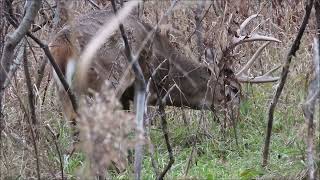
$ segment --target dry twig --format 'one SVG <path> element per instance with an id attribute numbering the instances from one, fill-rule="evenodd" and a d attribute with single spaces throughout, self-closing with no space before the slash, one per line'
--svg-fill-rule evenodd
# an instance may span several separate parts
<path id="1" fill-rule="evenodd" d="M 204 46 L 203 41 L 204 43 L 204 38 L 203 36 L 204 32 L 203 28 L 202 21 L 204 18 L 206 14 L 206 12 L 202 19 L 201 16 L 201 15 L 205 5 L 206 1 L 198 1 L 198 2 L 195 15 L 196 29 L 195 28 L 197 39 L 197 46 L 199 57 L 198 57 L 199 59 L 197 60 L 201 61 L 202 51 L 203 53 Z M 211 5 L 210 5 L 207 11 L 210 9 Z"/>
<path id="2" fill-rule="evenodd" d="M 60 168 L 61 174 L 61 179 L 64 180 L 64 172 L 63 161 L 61 153 L 57 140 L 58 135 L 54 132 L 52 128 L 47 124 L 45 127 L 50 133 L 52 137 L 52 139 L 55 145 L 59 159 Z"/>
<path id="3" fill-rule="evenodd" d="M 163 180 L 165 175 L 169 171 L 175 160 L 174 159 L 173 153 L 169 138 L 169 134 L 168 130 L 166 117 L 165 110 L 165 103 L 164 105 L 165 100 L 166 99 L 161 97 L 165 97 L 165 95 L 161 95 L 161 93 L 158 87 L 156 85 L 155 90 L 156 88 L 156 93 L 158 98 L 158 102 L 157 103 L 159 107 L 158 108 L 159 113 L 161 120 L 161 125 L 167 148 L 169 156 L 169 161 L 165 168 L 164 169 L 159 175 L 157 178 L 157 180 Z M 152 76 L 151 77 L 152 81 L 156 82 Z M 166 93 L 165 91 L 164 93 Z"/>
<path id="4" fill-rule="evenodd" d="M 7 77 L 7 75 L 13 62 L 13 57 L 14 51 L 16 47 L 25 35 L 30 27 L 32 22 L 36 16 L 39 9 L 40 8 L 41 0 L 35 0 L 31 2 L 30 2 L 29 6 L 26 7 L 26 13 L 23 19 L 20 24 L 17 28 L 13 33 L 8 35 L 4 44 L 1 60 L 0 77 L 0 126 L 2 126 L 3 120 L 2 108 L 3 106 L 2 98 L 4 93 L 4 87 Z M 5 4 L 8 11 L 12 10 L 10 1 L 6 1 Z M 38 179 L 40 179 L 40 174 L 38 174 Z M 1 130 L 3 128 L 1 127 L 0 127 Z"/>
<path id="5" fill-rule="evenodd" d="M 136 61 L 132 55 L 127 36 L 125 32 L 124 27 L 122 23 L 121 24 L 120 22 L 119 27 L 125 47 L 125 53 L 129 63 L 132 63 L 132 68 L 135 74 L 135 101 L 136 115 L 136 119 L 138 134 L 139 136 L 143 136 L 144 132 L 143 121 L 145 101 L 146 87 L 146 85 L 144 77 L 140 66 L 137 60 Z M 135 158 L 134 162 L 135 172 L 135 178 L 137 179 L 141 179 L 142 162 L 143 158 L 143 146 L 139 141 L 136 145 L 135 150 Z M 117 14 L 117 10 L 115 0 L 112 0 L 111 2 L 115 14 Z M 139 57 L 139 54 L 136 56 L 134 57 Z"/>
<path id="6" fill-rule="evenodd" d="M 53 68 L 67 93 L 70 99 L 74 110 L 77 111 L 78 107 L 76 98 L 73 93 L 65 79 L 63 74 L 59 67 L 56 63 L 50 51 L 49 50 L 48 45 L 44 43 L 39 39 L 33 35 L 33 34 L 28 31 L 27 30 L 25 34 L 38 44 L 43 50 L 48 58 Z M 9 14 L 7 17 L 7 19 L 11 25 L 12 25 L 16 28 L 18 28 L 17 20 L 16 19 L 13 15 L 14 14 Z M 1 84 L 1 77 L 0 78 L 0 86 Z M 1 71 L 0 74 L 1 75 Z"/>
<path id="7" fill-rule="evenodd" d="M 40 169 L 39 154 L 37 144 L 37 127 L 36 129 L 37 124 L 36 113 L 35 115 L 34 97 L 31 79 L 30 73 L 28 68 L 28 64 L 26 46 L 24 49 L 24 55 L 23 59 L 24 65 L 24 69 L 26 81 L 28 92 L 28 98 L 31 114 L 31 116 L 28 115 L 30 114 L 26 114 L 27 116 L 28 122 L 30 129 L 32 139 L 32 143 L 34 147 L 34 150 L 36 162 L 37 174 L 38 180 L 40 180 Z M 32 122 L 31 124 L 30 120 L 31 118 Z"/>
<path id="8" fill-rule="evenodd" d="M 295 56 L 296 52 L 299 48 L 300 42 L 306 28 L 309 19 L 313 4 L 313 0 L 308 0 L 307 4 L 305 8 L 305 14 L 297 35 L 287 55 L 287 57 L 284 65 L 283 66 L 280 81 L 273 98 L 270 104 L 268 111 L 268 122 L 266 135 L 264 147 L 263 152 L 263 159 L 262 166 L 266 166 L 268 164 L 269 148 L 270 144 L 272 127 L 273 121 L 274 112 L 278 101 L 284 87 L 289 71 L 290 64 L 293 56 Z"/>

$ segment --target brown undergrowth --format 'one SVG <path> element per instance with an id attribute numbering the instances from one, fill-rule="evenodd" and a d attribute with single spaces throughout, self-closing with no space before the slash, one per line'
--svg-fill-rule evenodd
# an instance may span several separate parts
<path id="1" fill-rule="evenodd" d="M 215 1 L 214 6 L 210 6 L 211 1 L 207 1 L 204 10 L 209 9 L 202 22 L 204 30 L 203 34 L 205 46 L 215 49 L 217 56 L 228 40 L 232 31 L 249 15 L 259 12 L 268 20 L 258 27 L 266 34 L 279 38 L 283 43 L 271 46 L 264 50 L 260 61 L 256 62 L 250 72 L 251 74 L 258 75 L 282 63 L 287 53 L 290 44 L 296 33 L 303 14 L 304 3 L 291 0 L 283 0 L 282 5 L 272 4 L 266 0 L 249 3 L 246 13 L 240 10 L 240 6 L 232 1 Z M 108 90 L 104 93 L 85 100 L 92 105 L 81 108 L 81 116 L 79 123 L 82 150 L 91 162 L 87 167 L 91 172 L 86 175 L 101 174 L 109 165 L 115 165 L 121 170 L 125 169 L 127 152 L 137 140 L 131 136 L 134 126 L 133 113 L 122 111 L 118 102 Z M 54 91 L 54 85 L 51 81 L 51 68 L 48 64 L 44 72 L 44 77 L 39 87 L 35 86 L 39 76 L 38 71 L 45 59 L 42 51 L 30 39 L 30 47 L 28 53 L 29 67 L 36 97 L 36 113 L 39 123 L 34 127 L 38 130 L 37 143 L 39 153 L 41 177 L 45 179 L 62 179 L 61 163 L 64 171 L 64 178 L 75 177 L 75 172 L 84 173 L 83 166 L 84 158 L 80 158 L 74 165 L 71 160 L 64 156 L 72 142 L 69 125 L 65 121 L 62 115 L 60 106 Z M 36 163 L 28 125 L 28 98 L 23 69 L 19 63 L 16 75 L 11 78 L 10 83 L 5 91 L 3 112 L 4 120 L 1 125 L 1 138 L 0 179 L 27 179 L 36 177 Z M 301 143 L 304 137 L 304 130 L 302 125 L 300 104 L 304 98 L 303 89 L 307 87 L 308 77 L 311 61 L 312 38 L 315 34 L 315 22 L 311 20 L 304 38 L 296 57 L 293 61 L 288 82 L 278 105 L 278 119 L 275 123 L 275 130 L 276 138 L 282 137 L 284 144 L 289 146 L 293 144 L 303 150 Z M 210 115 L 199 118 L 202 112 L 177 108 L 168 108 L 166 113 L 169 120 L 169 134 L 172 138 L 175 156 L 192 146 L 185 134 L 177 132 L 181 126 L 189 126 L 188 133 L 212 141 L 212 148 L 215 148 L 222 138 L 220 134 L 212 134 L 212 126 L 214 117 Z M 193 56 L 201 55 L 197 50 L 197 38 L 194 34 L 195 28 L 195 13 L 196 3 L 190 4 L 194 1 L 180 1 L 167 22 L 172 26 L 170 38 L 172 44 Z M 269 85 L 243 85 L 244 101 L 252 103 L 252 109 L 263 109 L 258 113 L 263 113 L 269 102 L 274 89 L 272 84 Z M 49 0 L 50 8 L 45 2 L 42 9 L 43 13 L 36 19 L 35 24 L 41 24 L 46 18 L 50 21 L 34 34 L 42 40 L 49 41 L 53 33 L 52 18 L 53 14 L 52 9 L 54 2 Z M 146 1 L 142 19 L 151 24 L 156 24 L 157 18 L 170 6 L 171 0 L 163 1 Z M 251 57 L 258 44 L 243 45 L 233 52 L 236 70 Z M 263 134 L 263 115 L 258 115 L 253 112 L 251 117 L 242 111 L 240 118 L 240 128 L 245 124 L 250 123 Z M 74 2 L 75 17 L 93 9 L 87 1 L 81 0 Z M 155 146 L 162 151 L 164 145 L 159 143 L 162 136 L 157 134 L 157 127 L 153 125 Z M 14 1 L 15 13 L 21 17 L 22 1 Z M 0 30 L 1 44 L 4 40 L 3 35 L 12 31 L 12 27 L 7 26 Z M 182 170 L 174 167 L 169 177 L 182 177 Z M 177 166 L 187 164 L 184 156 L 176 159 Z M 298 156 L 290 157 L 290 162 L 298 162 L 303 161 L 303 157 Z M 240 170 L 234 169 L 235 174 L 228 169 L 229 177 L 233 177 Z M 205 151 L 200 148 L 195 149 L 200 152 L 195 156 L 202 156 Z M 221 158 L 222 165 L 227 167 L 225 158 Z M 252 24 L 253 29 L 259 25 L 260 21 Z M 49 125 L 52 129 L 53 135 L 46 129 Z M 288 133 L 296 135 L 290 138 L 286 137 Z M 273 173 L 269 173 L 265 177 L 273 177 Z M 216 156 L 220 155 L 218 151 L 214 151 Z M 229 2 L 226 7 L 222 2 Z M 229 21 L 230 14 L 234 17 Z M 233 135 L 226 137 L 232 139 Z M 73 158 L 79 157 L 77 153 Z M 15 53 L 18 57 L 19 50 Z M 305 172 L 301 168 L 299 172 Z M 59 158 L 59 151 L 62 161 Z M 239 0 L 235 2 L 243 2 Z"/>

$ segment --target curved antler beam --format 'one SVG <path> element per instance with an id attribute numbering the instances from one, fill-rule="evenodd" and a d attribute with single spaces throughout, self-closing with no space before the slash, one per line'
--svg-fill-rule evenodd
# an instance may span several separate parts
<path id="1" fill-rule="evenodd" d="M 281 43 L 281 41 L 279 39 L 272 37 L 256 34 L 254 34 L 252 35 L 243 36 L 237 37 L 233 37 L 232 43 L 233 43 L 232 47 L 234 47 L 243 43 L 257 41 L 265 41 L 276 42 Z"/>
<path id="2" fill-rule="evenodd" d="M 242 36 L 243 34 L 244 36 L 244 30 L 249 23 L 251 21 L 255 18 L 263 16 L 260 14 L 255 14 L 250 16 L 242 23 L 237 31 L 238 35 Z"/>
<path id="3" fill-rule="evenodd" d="M 240 81 L 238 82 L 247 83 L 264 83 L 275 82 L 279 80 L 280 78 L 280 77 L 264 76 L 252 77 L 244 76 L 240 76 L 242 77 L 238 77 L 236 78 Z"/>

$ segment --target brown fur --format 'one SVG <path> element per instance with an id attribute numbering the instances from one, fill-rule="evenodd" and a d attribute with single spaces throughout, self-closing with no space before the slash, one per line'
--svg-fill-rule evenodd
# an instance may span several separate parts
<path id="1" fill-rule="evenodd" d="M 178 51 L 171 45 L 168 38 L 164 35 L 156 32 L 153 41 L 148 43 L 140 55 L 139 62 L 146 80 L 150 79 L 152 73 L 157 69 L 150 88 L 150 95 L 149 104 L 154 105 L 157 103 L 156 89 L 158 89 L 163 98 L 172 86 L 176 85 L 179 88 L 173 88 L 167 97 L 165 104 L 175 106 L 187 106 L 196 109 L 209 109 L 213 110 L 221 106 L 221 103 L 225 102 L 227 93 L 229 93 L 229 101 L 232 95 L 239 93 L 240 86 L 238 82 L 234 77 L 232 70 L 222 64 L 215 64 L 215 68 L 210 68 L 191 57 L 189 57 Z M 120 89 L 119 97 L 124 105 L 128 107 L 128 101 L 133 99 L 133 86 L 134 74 L 130 69 L 129 74 L 123 78 L 125 70 L 129 68 L 127 60 L 124 55 L 124 49 L 120 33 L 117 31 L 108 39 L 95 56 L 87 76 L 89 80 L 87 81 L 84 90 L 86 91 L 81 91 L 76 81 L 74 87 L 77 94 L 88 93 L 88 89 L 99 91 L 102 83 L 106 80 L 111 81 L 115 89 Z M 75 23 L 75 27 L 67 26 L 59 32 L 53 41 L 51 42 L 50 49 L 53 55 L 63 72 L 65 72 L 67 61 L 72 57 L 77 61 L 79 55 L 75 52 L 81 52 L 90 39 L 97 31 L 106 19 L 113 17 L 113 11 L 97 11 L 79 18 Z M 131 16 L 125 19 L 124 24 L 133 53 L 136 53 L 142 42 L 147 35 L 153 28 Z M 69 101 L 64 94 L 63 102 L 64 107 L 68 106 Z M 119 84 L 121 77 L 125 80 L 121 85 Z M 165 59 L 166 62 L 162 63 Z"/>
<path id="2" fill-rule="evenodd" d="M 55 59 L 56 62 L 60 68 L 63 74 L 65 74 L 65 68 L 69 59 L 73 57 L 75 55 L 74 48 L 71 42 L 69 33 L 65 32 L 62 32 L 50 45 L 50 49 L 51 53 Z"/>

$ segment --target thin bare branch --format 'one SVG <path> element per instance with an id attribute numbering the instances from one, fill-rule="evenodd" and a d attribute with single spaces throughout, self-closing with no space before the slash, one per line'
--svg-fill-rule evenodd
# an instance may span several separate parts
<path id="1" fill-rule="evenodd" d="M 198 1 L 195 15 L 196 29 L 195 28 L 197 39 L 197 45 L 199 57 L 198 58 L 199 62 L 201 59 L 202 53 L 204 49 L 204 43 L 203 45 L 204 39 L 203 37 L 204 31 L 202 24 L 202 20 L 204 20 L 199 18 L 201 18 L 201 14 L 204 8 L 206 1 Z"/>
<path id="2" fill-rule="evenodd" d="M 0 111 L 2 108 L 2 99 L 4 88 L 5 83 L 7 78 L 7 75 L 13 62 L 13 56 L 15 48 L 25 35 L 30 27 L 33 21 L 36 16 L 39 9 L 40 8 L 41 0 L 33 0 L 26 8 L 26 13 L 20 24 L 15 31 L 11 34 L 7 35 L 1 59 L 0 78 Z M 6 8 L 10 10 L 11 8 L 12 10 L 11 3 L 12 2 L 6 1 L 6 2 Z M 0 114 L 0 121 L 3 117 L 1 112 Z"/>
<path id="3" fill-rule="evenodd" d="M 94 1 L 90 0 L 87 0 L 93 7 L 99 10 L 101 9 L 98 4 L 97 5 Z"/>
<path id="4" fill-rule="evenodd" d="M 289 71 L 290 64 L 293 56 L 295 56 L 296 53 L 299 48 L 300 42 L 301 40 L 307 25 L 311 12 L 313 5 L 313 0 L 308 0 L 305 9 L 305 14 L 297 35 L 287 55 L 285 63 L 282 69 L 281 77 L 280 81 L 273 98 L 270 104 L 268 111 L 268 122 L 265 141 L 263 152 L 263 157 L 262 166 L 266 166 L 268 163 L 269 149 L 270 145 L 272 128 L 274 116 L 274 112 L 278 101 L 284 87 Z"/>
<path id="5" fill-rule="evenodd" d="M 128 16 L 133 9 L 133 8 L 137 6 L 139 1 L 131 1 L 125 5 L 119 12 L 118 15 L 112 18 L 105 23 L 100 29 L 97 33 L 97 35 L 93 37 L 87 45 L 83 52 L 79 61 L 79 64 L 77 72 L 79 72 L 78 76 L 77 77 L 82 80 L 78 82 L 86 82 L 86 77 L 85 75 L 87 71 L 90 66 L 89 65 L 91 62 L 92 58 L 94 55 L 104 43 L 106 39 L 110 37 L 114 31 L 118 28 L 119 24 Z"/>
<path id="6" fill-rule="evenodd" d="M 27 7 L 26 13 L 23 19 L 20 24 L 15 31 L 11 34 L 7 35 L 7 36 L 4 47 L 4 51 L 1 58 L 0 80 L 0 85 L 1 91 L 4 86 L 3 86 L 10 68 L 12 64 L 12 59 L 14 51 L 15 48 L 25 35 L 30 27 L 31 27 L 31 24 L 36 16 L 38 11 L 40 7 L 41 1 L 39 0 L 35 0 L 31 2 L 30 1 L 30 6 Z M 7 8 L 11 7 L 11 5 L 9 1 L 5 1 L 7 2 Z"/>
<path id="7" fill-rule="evenodd" d="M 165 105 L 163 102 L 162 96 L 160 91 L 158 87 L 156 86 L 155 88 L 158 99 L 157 103 L 159 107 L 158 108 L 159 114 L 161 119 L 161 123 L 163 134 L 167 148 L 169 156 L 169 161 L 168 163 L 162 172 L 158 175 L 157 180 L 163 180 L 167 172 L 169 171 L 173 164 L 175 160 L 174 159 L 173 153 L 169 138 L 169 134 L 168 130 L 166 117 L 165 110 Z M 152 80 L 155 84 L 156 82 L 152 76 L 151 77 Z"/>
<path id="8" fill-rule="evenodd" d="M 142 51 L 150 40 L 154 37 L 155 32 L 157 31 L 159 26 L 161 25 L 162 21 L 166 19 L 170 14 L 175 6 L 178 2 L 180 0 L 175 0 L 171 5 L 166 12 L 160 19 L 158 22 L 153 28 L 146 36 L 146 37 L 140 45 L 139 49 L 137 50 L 135 54 L 133 54 L 133 60 L 136 61 L 137 61 L 138 58 L 137 57 Z M 124 74 L 122 78 L 120 79 L 119 84 L 123 84 L 123 83 L 129 72 L 129 69 L 125 69 L 127 70 L 122 74 Z M 118 87 L 116 90 L 116 94 L 118 94 L 119 91 L 121 91 Z M 192 81 L 191 78 L 190 81 Z"/>
<path id="9" fill-rule="evenodd" d="M 25 74 L 26 81 L 28 92 L 28 97 L 31 114 L 31 117 L 33 125 L 36 125 L 38 123 L 37 120 L 35 110 L 35 106 L 34 102 L 35 102 L 33 89 L 32 84 L 32 82 L 30 74 L 28 64 L 27 53 L 26 46 L 24 49 L 23 58 L 23 62 Z"/>
<path id="10" fill-rule="evenodd" d="M 132 55 L 128 40 L 123 24 L 119 21 L 119 27 L 125 46 L 125 53 L 129 63 L 132 63 L 132 68 L 135 74 L 135 98 L 136 117 L 136 121 L 138 133 L 137 135 L 140 136 L 140 139 L 143 139 L 144 132 L 143 121 L 144 113 L 146 84 L 145 81 L 141 68 L 138 62 L 139 61 L 136 61 Z M 139 180 L 140 178 L 141 180 L 142 163 L 143 157 L 143 144 L 140 142 L 138 142 L 135 147 L 135 157 L 134 161 L 135 173 L 135 179 Z M 111 1 L 114 12 L 117 17 L 117 10 L 115 0 Z M 138 55 L 134 57 L 139 57 L 139 55 Z"/>
<path id="11" fill-rule="evenodd" d="M 64 180 L 64 171 L 63 160 L 59 146 L 57 141 L 57 137 L 58 137 L 56 133 L 54 131 L 50 126 L 50 125 L 47 124 L 45 127 L 50 133 L 52 137 L 52 139 L 55 145 L 56 149 L 59 159 L 60 168 L 61 174 L 61 179 Z"/>
<path id="12" fill-rule="evenodd" d="M 213 6 L 214 2 L 212 2 L 207 9 L 204 14 L 199 21 L 199 23 L 203 23 L 202 22 L 208 13 L 211 7 Z M 197 28 L 189 35 L 184 44 L 188 44 L 186 43 L 190 41 L 192 36 L 196 33 L 197 29 Z"/>
<path id="13" fill-rule="evenodd" d="M 42 62 L 37 72 L 38 75 L 36 81 L 36 85 L 37 89 L 40 89 L 40 86 L 45 73 L 45 69 L 48 62 L 49 61 L 45 58 L 41 58 L 42 60 Z"/>
<path id="14" fill-rule="evenodd" d="M 30 117 L 27 113 L 26 115 L 29 117 L 27 117 L 31 133 L 32 139 L 32 143 L 34 147 L 34 150 L 36 162 L 37 174 L 38 180 L 40 180 L 40 167 L 39 154 L 37 144 L 37 137 L 36 139 L 37 133 L 37 121 L 35 112 L 34 99 L 34 95 L 32 85 L 31 78 L 28 66 L 27 53 L 26 48 L 25 46 L 23 55 L 24 69 L 25 75 L 28 92 L 28 97 L 31 115 Z M 30 121 L 31 118 L 32 124 Z"/>
<path id="15" fill-rule="evenodd" d="M 169 135 L 167 123 L 165 111 L 163 103 L 159 99 L 159 110 L 161 121 L 161 123 L 163 134 L 167 148 L 169 156 L 169 161 L 165 168 L 163 170 L 157 178 L 157 180 L 163 180 L 167 172 L 169 171 L 173 164 L 175 160 L 174 159 L 173 153 L 169 138 Z M 161 97 L 157 97 L 160 99 L 161 99 Z M 159 93 L 158 95 L 160 95 Z"/>
<path id="16" fill-rule="evenodd" d="M 21 62 L 22 64 L 23 59 L 23 55 L 24 49 L 22 45 L 23 44 L 22 41 L 21 41 L 17 48 L 16 52 L 17 54 L 13 61 L 13 62 L 12 66 L 11 66 L 7 76 L 8 76 L 4 84 L 4 88 L 8 88 L 7 87 L 10 83 L 10 81 L 13 75 L 15 75 L 15 73 L 20 66 Z"/>
<path id="17" fill-rule="evenodd" d="M 73 93 L 65 79 L 63 74 L 59 67 L 56 63 L 50 51 L 49 50 L 48 45 L 44 43 L 39 39 L 33 35 L 33 34 L 28 31 L 25 34 L 33 40 L 42 48 L 49 60 L 52 66 L 60 81 L 67 93 L 70 99 L 74 110 L 77 111 L 78 107 L 76 98 Z M 16 28 L 18 27 L 16 18 L 11 14 L 10 13 L 7 17 L 7 21 L 8 20 L 10 24 Z M 0 73 L 1 75 L 1 71 Z"/>

